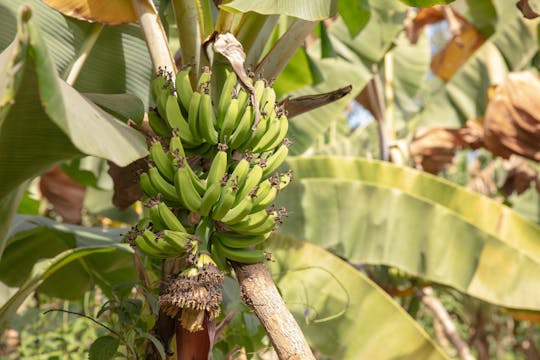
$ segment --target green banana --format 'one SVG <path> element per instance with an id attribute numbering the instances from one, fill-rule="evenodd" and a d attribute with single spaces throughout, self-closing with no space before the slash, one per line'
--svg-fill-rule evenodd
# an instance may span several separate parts
<path id="1" fill-rule="evenodd" d="M 157 191 L 165 200 L 178 201 L 178 197 L 176 193 L 175 187 L 170 183 L 161 175 L 156 167 L 150 167 L 148 171 L 148 175 L 151 183 Z"/>
<path id="2" fill-rule="evenodd" d="M 188 122 L 190 131 L 194 138 L 198 139 L 201 144 L 203 140 L 198 127 L 199 119 L 199 107 L 201 99 L 202 94 L 196 91 L 194 92 L 190 101 L 188 113 Z"/>
<path id="3" fill-rule="evenodd" d="M 262 94 L 260 102 L 260 107 L 261 113 L 263 113 L 269 116 L 273 113 L 275 112 L 276 95 L 274 89 L 271 87 L 265 87 Z"/>
<path id="4" fill-rule="evenodd" d="M 228 144 L 231 149 L 240 149 L 242 146 L 249 138 L 248 133 L 249 135 L 254 119 L 254 114 L 252 106 L 248 106 L 243 112 L 241 117 L 236 127 L 228 140 Z"/>
<path id="5" fill-rule="evenodd" d="M 212 144 L 218 144 L 218 133 L 215 127 L 216 122 L 216 118 L 212 104 L 211 96 L 206 93 L 202 93 L 199 108 L 199 114 L 198 125 L 200 133 L 206 142 Z"/>
<path id="6" fill-rule="evenodd" d="M 268 187 L 266 182 L 263 182 L 255 194 L 254 200 L 254 204 L 251 212 L 256 212 L 267 208 L 273 203 L 278 193 L 278 189 L 272 183 L 268 182 L 269 186 Z"/>
<path id="7" fill-rule="evenodd" d="M 172 160 L 165 152 L 161 143 L 156 139 L 154 139 L 151 145 L 149 150 L 150 154 L 150 158 L 160 173 L 170 182 L 172 182 L 174 177 L 174 169 L 173 165 Z"/>
<path id="8" fill-rule="evenodd" d="M 186 166 L 182 166 L 177 169 L 174 179 L 177 197 L 181 202 L 185 208 L 192 212 L 198 212 L 200 208 L 202 200 L 200 195 L 195 187 L 188 169 Z"/>
<path id="9" fill-rule="evenodd" d="M 219 150 L 214 157 L 210 166 L 206 180 L 206 184 L 207 188 L 214 184 L 219 182 L 223 177 L 226 173 L 228 165 L 228 156 L 226 150 Z"/>
<path id="10" fill-rule="evenodd" d="M 220 221 L 226 224 L 234 224 L 243 220 L 246 216 L 250 214 L 253 207 L 253 199 L 248 196 L 242 199 L 238 204 L 232 207 Z"/>
<path id="11" fill-rule="evenodd" d="M 184 157 L 186 156 L 185 151 L 183 147 L 182 142 L 175 129 L 174 131 L 173 129 L 173 135 L 170 139 L 169 145 L 169 149 L 170 155 L 171 153 L 173 157 Z"/>
<path id="12" fill-rule="evenodd" d="M 236 181 L 236 190 L 238 190 L 243 187 L 248 175 L 250 171 L 250 163 L 247 159 L 243 158 L 238 163 L 234 169 L 229 178 L 235 181 Z"/>
<path id="13" fill-rule="evenodd" d="M 259 245 L 266 241 L 270 235 L 270 233 L 267 233 L 259 235 L 240 235 L 235 233 L 227 232 L 216 232 L 212 235 L 216 238 L 224 245 L 230 248 L 238 249 L 243 248 L 247 248 L 253 246 Z"/>
<path id="14" fill-rule="evenodd" d="M 154 111 L 150 111 L 147 113 L 149 124 L 153 131 L 158 135 L 164 137 L 170 137 L 171 135 L 171 130 L 168 125 L 163 118 L 162 118 Z"/>
<path id="15" fill-rule="evenodd" d="M 222 271 L 226 271 L 230 270 L 230 266 L 227 263 L 227 261 L 225 257 L 219 252 L 214 244 L 217 240 L 212 239 L 209 243 L 209 248 L 212 259 L 214 260 L 218 268 Z"/>
<path id="16" fill-rule="evenodd" d="M 221 254 L 226 258 L 233 261 L 240 263 L 248 264 L 252 264 L 261 262 L 266 259 L 268 255 L 265 251 L 258 249 L 237 249 L 229 247 L 222 243 L 219 238 L 216 238 L 212 245 L 216 247 L 217 252 Z"/>
<path id="17" fill-rule="evenodd" d="M 267 128 L 264 134 L 253 148 L 252 151 L 254 153 L 258 153 L 265 152 L 271 150 L 270 145 L 276 141 L 281 132 L 281 121 L 273 116 L 271 116 L 268 122 Z"/>
<path id="18" fill-rule="evenodd" d="M 190 127 L 188 123 L 182 114 L 175 96 L 173 95 L 169 95 L 166 104 L 166 119 L 169 125 L 173 129 L 178 129 L 178 134 L 184 143 L 189 146 L 196 146 L 202 143 L 202 140 L 196 139 L 192 133 Z"/>
<path id="19" fill-rule="evenodd" d="M 238 101 L 238 108 L 240 113 L 243 113 L 250 103 L 250 93 L 246 92 L 244 88 L 240 87 L 237 97 Z"/>
<path id="20" fill-rule="evenodd" d="M 159 212 L 159 216 L 161 219 L 162 223 L 166 226 L 165 229 L 169 229 L 175 231 L 186 232 L 185 228 L 178 218 L 164 202 L 160 202 L 157 207 Z"/>
<path id="21" fill-rule="evenodd" d="M 226 143 L 232 133 L 236 127 L 237 123 L 237 120 L 239 120 L 238 111 L 238 99 L 231 99 L 229 106 L 223 120 L 222 124 L 217 124 L 220 128 L 220 132 L 219 137 L 221 143 Z"/>
<path id="22" fill-rule="evenodd" d="M 211 80 L 211 72 L 209 68 L 210 67 L 204 67 L 199 77 L 195 90 L 198 91 L 202 92 L 203 89 L 208 88 L 209 85 Z"/>
<path id="23" fill-rule="evenodd" d="M 146 173 L 141 173 L 139 177 L 139 184 L 141 189 L 145 195 L 151 198 L 153 198 L 157 196 L 158 195 L 158 191 L 157 190 L 153 185 L 150 180 L 148 173 L 144 172 Z"/>
<path id="24" fill-rule="evenodd" d="M 261 166 L 264 169 L 263 174 L 263 178 L 265 179 L 272 175 L 285 160 L 288 154 L 289 150 L 287 144 L 282 144 L 274 153 L 264 160 Z"/>
<path id="25" fill-rule="evenodd" d="M 192 68 L 188 67 L 184 69 L 177 73 L 175 83 L 176 90 L 179 101 L 185 112 L 187 113 L 189 107 L 189 103 L 193 93 L 193 88 L 192 88 L 189 75 L 191 69 Z"/>
<path id="26" fill-rule="evenodd" d="M 280 125 L 280 130 L 278 136 L 265 148 L 270 151 L 274 149 L 281 144 L 284 140 L 287 134 L 289 126 L 289 122 L 287 117 L 285 116 L 287 115 L 282 114 L 279 119 Z"/>
<path id="27" fill-rule="evenodd" d="M 252 132 L 250 137 L 248 141 L 244 144 L 243 148 L 250 149 L 254 149 L 260 141 L 266 132 L 267 131 L 270 120 L 268 116 L 262 116 L 261 114 L 260 120 L 258 124 L 253 124 L 252 128 Z M 256 129 L 253 129 L 254 126 L 256 126 Z"/>
<path id="28" fill-rule="evenodd" d="M 164 230 L 162 239 L 173 248 L 178 254 L 178 256 L 181 256 L 188 252 L 190 247 L 193 243 L 193 236 L 187 232 L 181 231 L 168 230 Z"/>
<path id="29" fill-rule="evenodd" d="M 157 105 L 159 98 L 161 94 L 161 90 L 167 87 L 167 79 L 165 79 L 165 77 L 158 74 L 151 82 L 151 92 L 152 98 L 155 104 Z"/>
<path id="30" fill-rule="evenodd" d="M 150 256 L 163 259 L 168 257 L 168 254 L 165 253 L 160 249 L 150 242 L 142 235 L 138 235 L 135 239 L 134 242 L 135 246 L 142 252 L 147 255 Z"/>
<path id="31" fill-rule="evenodd" d="M 225 185 L 222 187 L 220 197 L 218 201 L 214 207 L 212 211 L 212 218 L 219 221 L 222 217 L 223 218 L 230 209 L 235 201 L 237 189 L 238 189 L 236 180 L 229 178 Z"/>
<path id="32" fill-rule="evenodd" d="M 227 75 L 226 79 L 221 90 L 217 107 L 217 114 L 218 124 L 222 124 L 231 100 L 233 98 L 233 94 L 237 81 L 236 73 L 234 71 L 230 71 Z"/>
<path id="33" fill-rule="evenodd" d="M 240 234 L 249 235 L 258 235 L 267 233 L 273 231 L 276 226 L 276 217 L 274 216 L 268 216 L 264 221 L 263 223 L 256 227 L 248 229 L 249 228 L 236 228 L 235 231 L 236 232 Z"/>
<path id="34" fill-rule="evenodd" d="M 218 181 L 209 186 L 207 184 L 207 189 L 205 193 L 202 198 L 199 213 L 204 216 L 208 216 L 212 208 L 219 200 L 221 194 L 222 186 Z"/>
<path id="35" fill-rule="evenodd" d="M 263 170 L 259 165 L 254 165 L 250 170 L 244 183 L 239 189 L 234 205 L 236 205 L 240 202 L 245 198 L 249 196 L 260 182 L 262 178 Z"/>
<path id="36" fill-rule="evenodd" d="M 267 209 L 263 209 L 256 212 L 253 212 L 247 216 L 241 221 L 235 224 L 228 224 L 227 226 L 232 230 L 236 232 L 240 232 L 254 229 L 259 227 L 266 221 L 268 217 L 274 215 L 269 215 Z"/>
<path id="37" fill-rule="evenodd" d="M 154 201 L 150 201 L 149 208 L 150 219 L 151 219 L 153 229 L 159 231 L 166 229 L 167 227 L 161 218 L 161 215 L 159 214 L 158 203 Z"/>

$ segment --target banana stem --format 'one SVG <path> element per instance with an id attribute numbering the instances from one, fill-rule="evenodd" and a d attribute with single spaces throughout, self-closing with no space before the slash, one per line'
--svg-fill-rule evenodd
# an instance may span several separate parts
<path id="1" fill-rule="evenodd" d="M 251 264 L 249 265 L 245 264 L 231 263 L 234 269 L 241 289 L 241 297 L 245 304 L 252 309 L 264 327 L 271 340 L 279 359 L 298 360 L 316 360 L 299 326 L 292 315 L 287 308 L 276 287 L 267 268 L 263 263 Z"/>
<path id="2" fill-rule="evenodd" d="M 165 68 L 175 74 L 177 71 L 173 55 L 168 44 L 168 39 L 161 22 L 157 11 L 151 1 L 145 0 L 132 0 L 131 2 L 136 13 L 145 38 L 148 50 L 153 63 L 154 71 L 157 72 L 160 67 Z"/>
<path id="3" fill-rule="evenodd" d="M 75 60 L 72 62 L 71 66 L 66 69 L 63 75 L 67 84 L 73 86 L 80 73 L 81 70 L 84 65 L 100 34 L 105 24 L 95 23 L 91 28 L 89 33 L 80 49 L 79 53 Z"/>

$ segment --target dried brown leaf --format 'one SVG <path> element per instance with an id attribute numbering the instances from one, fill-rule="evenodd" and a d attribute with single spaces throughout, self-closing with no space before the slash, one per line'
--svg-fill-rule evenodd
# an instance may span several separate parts
<path id="1" fill-rule="evenodd" d="M 113 1 L 93 0 L 43 0 L 46 4 L 67 16 L 86 21 L 93 22 L 97 22 L 112 25 L 116 25 L 133 22 L 138 20 L 130 0 L 117 0 Z"/>
<path id="2" fill-rule="evenodd" d="M 307 95 L 294 98 L 289 97 L 283 100 L 279 104 L 280 107 L 284 107 L 287 112 L 288 118 L 290 118 L 323 106 L 329 104 L 342 98 L 351 92 L 353 86 L 350 85 L 325 93 L 311 95 Z"/>
<path id="3" fill-rule="evenodd" d="M 540 16 L 539 14 L 535 12 L 529 3 L 529 0 L 519 0 L 516 4 L 517 8 L 521 11 L 525 18 L 529 19 L 533 19 L 539 16 Z"/>
<path id="4" fill-rule="evenodd" d="M 486 147 L 495 154 L 504 158 L 509 158 L 511 154 L 517 154 L 532 160 L 540 161 L 540 100 L 538 96 L 540 92 L 540 79 L 534 72 L 515 72 L 509 74 L 503 83 L 496 89 L 492 99 L 488 103 L 484 119 L 485 138 L 484 139 Z"/>
<path id="5" fill-rule="evenodd" d="M 141 198 L 142 194 L 138 181 L 141 171 L 146 171 L 148 167 L 146 159 L 140 159 L 125 167 L 121 167 L 109 161 L 109 169 L 108 173 L 112 177 L 114 185 L 113 204 L 120 209 L 125 209 Z"/>
<path id="6" fill-rule="evenodd" d="M 85 194 L 85 186 L 76 182 L 67 175 L 58 167 L 54 167 L 41 175 L 39 186 L 42 194 L 52 205 L 55 212 L 59 214 L 65 223 L 77 224 L 81 224 L 81 215 Z"/>

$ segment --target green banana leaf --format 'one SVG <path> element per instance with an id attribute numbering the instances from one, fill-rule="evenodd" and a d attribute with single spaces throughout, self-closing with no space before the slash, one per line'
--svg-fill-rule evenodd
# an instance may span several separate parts
<path id="1" fill-rule="evenodd" d="M 56 163 L 87 154 L 97 156 L 114 162 L 122 167 L 148 154 L 143 136 L 133 129 L 107 114 L 59 78 L 39 30 L 29 12 L 20 22 L 20 31 L 10 46 L 0 54 L 0 71 L 4 86 L 0 90 L 0 179 L 0 199 L 22 182 L 40 173 Z"/>
<path id="2" fill-rule="evenodd" d="M 31 274 L 21 285 L 17 292 L 0 308 L 0 329 L 5 329 L 9 322 L 13 317 L 19 307 L 27 297 L 45 281 L 53 276 L 60 270 L 66 270 L 74 261 L 83 259 L 91 255 L 95 256 L 106 255 L 116 250 L 116 247 L 106 246 L 96 246 L 92 247 L 88 247 L 65 250 L 54 257 L 50 259 L 45 259 L 36 263 L 31 270 Z M 75 279 L 70 278 L 68 282 L 64 282 L 63 286 L 67 287 L 72 286 Z"/>
<path id="3" fill-rule="evenodd" d="M 145 108 L 149 106 L 151 99 L 149 91 L 149 85 L 152 74 L 151 62 L 140 26 L 136 24 L 127 24 L 118 26 L 105 26 L 91 51 L 74 85 L 76 89 L 82 92 L 115 94 L 128 93 L 136 96 L 144 102 Z M 78 57 L 94 24 L 63 16 L 39 0 L 0 0 L 0 23 L 2 27 L 0 34 L 0 50 L 4 49 L 11 43 L 17 32 L 17 17 L 19 7 L 23 4 L 29 5 L 33 10 L 33 19 L 42 32 L 44 40 L 59 74 L 66 79 L 68 69 Z"/>
<path id="4" fill-rule="evenodd" d="M 49 219 L 37 216 L 26 216 L 18 215 L 15 219 L 8 235 L 8 240 L 3 258 L 0 262 L 0 281 L 11 287 L 21 287 L 31 274 L 32 268 L 42 259 L 52 258 L 65 251 L 78 248 L 95 247 L 110 247 L 108 254 L 90 255 L 81 260 L 67 264 L 65 268 L 40 283 L 40 292 L 55 297 L 69 299 L 79 299 L 92 286 L 96 284 L 101 286 L 104 292 L 108 294 L 112 285 L 137 280 L 133 267 L 132 249 L 126 244 L 121 244 L 122 236 L 127 229 L 114 229 L 108 230 L 71 225 L 55 222 Z"/>
<path id="5" fill-rule="evenodd" d="M 369 0 L 339 0 L 338 7 L 339 14 L 341 18 L 342 18 L 348 29 L 350 36 L 353 37 L 359 34 L 362 29 L 366 26 L 369 21 L 371 14 L 371 9 Z"/>
<path id="6" fill-rule="evenodd" d="M 306 20 L 313 21 L 323 20 L 331 17 L 335 15 L 337 11 L 338 4 L 338 0 L 312 0 L 308 2 L 300 0 L 291 0 L 287 1 L 277 0 L 234 0 L 230 2 L 222 5 L 219 8 L 232 12 L 241 12 L 243 13 L 251 11 L 266 15 L 280 14 L 295 17 Z"/>
<path id="7" fill-rule="evenodd" d="M 494 31 L 495 25 L 497 21 L 497 12 L 491 0 L 466 0 L 467 6 L 467 11 L 463 14 L 467 20 L 473 24 L 476 27 L 486 36 L 490 36 Z"/>
<path id="8" fill-rule="evenodd" d="M 296 180 L 279 197 L 279 206 L 285 206 L 290 214 L 280 231 L 328 248 L 352 262 L 392 265 L 418 276 L 453 287 L 470 295 L 492 303 L 511 308 L 540 310 L 540 290 L 529 285 L 540 280 L 540 227 L 528 221 L 507 207 L 434 176 L 382 162 L 351 158 L 327 157 L 291 158 L 287 164 L 293 171 Z"/>
<path id="9" fill-rule="evenodd" d="M 344 261 L 315 245 L 275 233 L 268 244 L 274 260 L 268 264 L 275 281 L 286 304 L 296 318 L 311 347 L 333 359 L 447 359 L 445 355 L 418 324 L 386 293 L 363 274 Z"/>
<path id="10" fill-rule="evenodd" d="M 430 94 L 424 99 L 425 107 L 418 117 L 420 125 L 452 127 L 460 127 L 466 120 L 480 117 L 484 114 L 487 103 L 487 89 L 492 85 L 500 83 L 507 72 L 523 69 L 538 51 L 537 27 L 539 20 L 526 20 L 516 7 L 505 8 L 505 13 L 499 13 L 499 22 L 493 34 L 460 68 L 446 84 L 441 84 L 438 88 L 430 90 Z"/>
<path id="11" fill-rule="evenodd" d="M 26 188 L 25 184 L 14 189 L 1 199 L 0 197 L 0 214 L 3 214 L 0 217 L 0 259 L 1 259 L 7 240 L 7 236 L 11 222 L 17 212 L 18 207 L 21 200 L 24 194 Z"/>

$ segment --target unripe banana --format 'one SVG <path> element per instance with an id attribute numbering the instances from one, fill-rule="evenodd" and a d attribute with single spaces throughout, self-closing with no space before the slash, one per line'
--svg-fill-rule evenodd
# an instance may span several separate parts
<path id="1" fill-rule="evenodd" d="M 261 113 L 265 114 L 268 116 L 275 112 L 276 95 L 274 89 L 271 87 L 265 87 L 263 91 L 263 93 L 261 97 L 260 104 Z"/>
<path id="2" fill-rule="evenodd" d="M 267 254 L 265 251 L 257 249 L 236 249 L 225 246 L 218 238 L 213 242 L 213 246 L 215 246 L 217 251 L 223 255 L 227 259 L 240 263 L 248 264 L 252 264 L 261 262 L 267 258 Z"/>
<path id="3" fill-rule="evenodd" d="M 167 230 L 163 230 L 163 240 L 172 247 L 173 247 L 176 252 L 178 257 L 186 254 L 190 249 L 193 245 L 193 236 L 187 232 L 179 231 Z"/>
<path id="4" fill-rule="evenodd" d="M 273 150 L 283 142 L 287 134 L 289 126 L 289 122 L 287 118 L 283 113 L 279 118 L 280 126 L 280 130 L 278 135 L 274 140 L 274 141 L 267 146 L 268 151 L 269 150 Z"/>
<path id="5" fill-rule="evenodd" d="M 178 134 L 182 140 L 185 144 L 191 147 L 196 146 L 202 143 L 202 140 L 195 138 L 191 131 L 188 123 L 184 117 L 180 109 L 177 101 L 175 95 L 170 95 L 167 100 L 166 105 L 166 119 L 169 125 L 173 129 L 178 129 Z"/>
<path id="6" fill-rule="evenodd" d="M 186 232 L 185 228 L 178 218 L 164 202 L 160 202 L 157 207 L 159 212 L 159 215 L 163 223 L 166 227 L 166 229 L 174 230 L 175 231 Z"/>
<path id="7" fill-rule="evenodd" d="M 220 135 L 219 133 L 220 142 L 226 143 L 229 138 L 236 127 L 237 123 L 239 119 L 238 108 L 238 99 L 231 99 L 229 106 L 223 120 L 223 123 L 218 125 L 220 128 Z"/>
<path id="8" fill-rule="evenodd" d="M 276 118 L 272 115 L 268 121 L 268 126 L 265 132 L 258 142 L 255 145 L 252 150 L 253 153 L 258 153 L 265 152 L 271 150 L 270 145 L 275 142 L 279 135 L 281 131 L 281 124 L 280 120 Z"/>
<path id="9" fill-rule="evenodd" d="M 185 112 L 187 112 L 189 107 L 189 103 L 193 93 L 193 91 L 189 77 L 190 67 L 188 67 L 177 73 L 175 83 L 177 95 L 180 102 Z"/>
<path id="10" fill-rule="evenodd" d="M 208 216 L 213 206 L 216 205 L 219 200 L 222 190 L 222 186 L 218 181 L 208 187 L 205 193 L 202 198 L 199 213 L 204 216 Z"/>
<path id="11" fill-rule="evenodd" d="M 173 130 L 173 135 L 170 139 L 169 145 L 169 149 L 170 155 L 171 153 L 173 157 L 184 157 L 186 156 L 184 148 L 181 140 L 177 133 L 176 129 L 174 132 Z"/>
<path id="12" fill-rule="evenodd" d="M 253 207 L 253 199 L 248 196 L 242 199 L 237 205 L 232 207 L 220 221 L 226 224 L 234 224 L 244 220 L 245 217 L 250 214 Z"/>
<path id="13" fill-rule="evenodd" d="M 238 103 L 239 113 L 243 113 L 250 103 L 250 94 L 244 90 L 245 89 L 241 87 L 238 92 L 238 97 L 237 95 Z"/>
<path id="14" fill-rule="evenodd" d="M 260 141 L 266 132 L 268 128 L 269 122 L 270 124 L 269 117 L 267 116 L 261 116 L 258 124 L 253 124 L 252 128 L 252 132 L 249 140 L 244 145 L 242 148 L 250 149 L 254 149 Z M 254 131 L 253 129 L 256 125 L 256 129 Z"/>
<path id="15" fill-rule="evenodd" d="M 185 208 L 192 212 L 198 212 L 200 208 L 202 199 L 195 187 L 191 177 L 188 170 L 186 166 L 182 166 L 177 169 L 174 179 L 175 186 L 176 192 L 178 198 Z"/>
<path id="16" fill-rule="evenodd" d="M 161 218 L 161 215 L 159 214 L 158 203 L 153 201 L 150 202 L 149 209 L 150 218 L 151 220 L 153 229 L 159 231 L 166 229 L 167 229 L 167 227 Z"/>
<path id="17" fill-rule="evenodd" d="M 262 224 L 257 227 L 256 227 L 249 229 L 244 228 L 242 229 L 235 229 L 235 232 L 246 235 L 258 235 L 267 233 L 273 231 L 276 226 L 276 220 L 275 216 L 268 216 Z"/>
<path id="18" fill-rule="evenodd" d="M 171 135 L 171 130 L 168 125 L 163 118 L 160 117 L 157 113 L 153 111 L 149 111 L 147 114 L 149 124 L 153 131 L 158 135 L 164 137 L 170 137 Z"/>
<path id="19" fill-rule="evenodd" d="M 205 141 L 210 144 L 218 144 L 218 133 L 215 128 L 216 120 L 212 103 L 211 96 L 204 92 L 201 96 L 199 111 L 199 123 L 198 125 L 200 133 Z"/>
<path id="20" fill-rule="evenodd" d="M 254 87 L 255 97 L 259 105 L 260 104 L 261 104 L 262 97 L 266 86 L 266 82 L 264 79 L 260 79 L 256 81 L 255 80 Z"/>
<path id="21" fill-rule="evenodd" d="M 263 167 L 263 178 L 267 178 L 272 175 L 285 160 L 288 154 L 289 150 L 287 144 L 282 144 L 275 152 L 261 163 L 261 167 Z"/>
<path id="22" fill-rule="evenodd" d="M 212 218 L 215 220 L 219 220 L 224 217 L 231 208 L 235 200 L 236 194 L 238 188 L 237 181 L 231 177 L 222 188 L 219 200 L 212 210 Z"/>
<path id="23" fill-rule="evenodd" d="M 150 158 L 158 170 L 163 176 L 166 179 L 170 182 L 173 182 L 174 174 L 174 169 L 173 165 L 172 160 L 165 152 L 161 143 L 157 140 L 153 140 L 149 150 L 150 154 Z"/>
<path id="24" fill-rule="evenodd" d="M 209 86 L 211 79 L 211 72 L 209 68 L 208 67 L 204 67 L 201 73 L 195 90 L 200 92 Z"/>
<path id="25" fill-rule="evenodd" d="M 224 245 L 230 248 L 239 249 L 254 246 L 261 244 L 267 240 L 270 235 L 270 233 L 263 234 L 259 235 L 240 235 L 235 233 L 227 232 L 216 232 L 212 235 L 216 238 Z"/>
<path id="26" fill-rule="evenodd" d="M 250 170 L 244 183 L 239 189 L 234 205 L 236 205 L 245 198 L 249 196 L 251 192 L 253 192 L 256 186 L 260 183 L 262 178 L 263 170 L 259 165 L 254 165 Z"/>
<path id="27" fill-rule="evenodd" d="M 272 185 L 268 186 L 261 186 L 266 183 L 263 182 L 256 193 L 254 199 L 254 204 L 251 212 L 256 212 L 267 208 L 274 202 L 277 195 L 278 191 L 276 187 Z"/>
<path id="28" fill-rule="evenodd" d="M 150 179 L 151 183 L 157 191 L 164 199 L 174 201 L 178 201 L 176 191 L 174 186 L 170 183 L 161 175 L 156 167 L 150 167 L 148 171 L 148 175 Z"/>
<path id="29" fill-rule="evenodd" d="M 190 101 L 188 113 L 188 122 L 190 131 L 194 138 L 197 139 L 199 143 L 202 143 L 204 140 L 200 133 L 198 125 L 199 121 L 199 108 L 202 94 L 196 91 L 194 92 Z"/>
<path id="30" fill-rule="evenodd" d="M 266 221 L 269 216 L 275 216 L 273 215 L 269 215 L 266 209 L 264 209 L 254 212 L 245 217 L 243 220 L 235 224 L 229 224 L 228 227 L 232 230 L 236 232 L 240 232 L 254 229 L 259 227 Z"/>
<path id="31" fill-rule="evenodd" d="M 230 71 L 227 75 L 225 82 L 222 87 L 217 108 L 217 114 L 218 124 L 222 124 L 226 113 L 233 95 L 234 90 L 237 83 L 237 77 L 235 71 Z"/>
<path id="32" fill-rule="evenodd" d="M 151 92 L 152 98 L 155 104 L 157 105 L 162 90 L 168 87 L 167 84 L 167 79 L 161 75 L 157 75 L 151 82 Z"/>
<path id="33" fill-rule="evenodd" d="M 157 248 L 152 242 L 148 242 L 148 241 L 143 235 L 139 235 L 135 238 L 134 242 L 135 246 L 142 252 L 147 255 L 150 256 L 163 259 L 168 257 L 168 254 L 164 253 L 161 249 Z"/>
<path id="34" fill-rule="evenodd" d="M 238 123 L 236 129 L 232 133 L 229 139 L 227 139 L 228 145 L 232 149 L 241 149 L 245 143 L 249 140 L 249 135 L 255 118 L 252 106 L 248 106 L 243 112 Z"/>
<path id="35" fill-rule="evenodd" d="M 228 165 L 228 159 L 227 152 L 223 150 L 219 150 L 213 159 L 208 172 L 206 183 L 207 188 L 212 185 L 219 182 L 223 177 L 226 173 Z"/>
<path id="36" fill-rule="evenodd" d="M 250 171 L 250 163 L 247 159 L 243 158 L 238 163 L 234 169 L 230 176 L 230 178 L 235 180 L 236 182 L 237 190 L 238 190 L 243 187 L 248 175 Z"/>
<path id="37" fill-rule="evenodd" d="M 145 195 L 151 198 L 153 198 L 157 196 L 158 195 L 158 191 L 152 184 L 149 177 L 148 173 L 141 173 L 139 179 L 139 184 L 141 189 Z"/>

